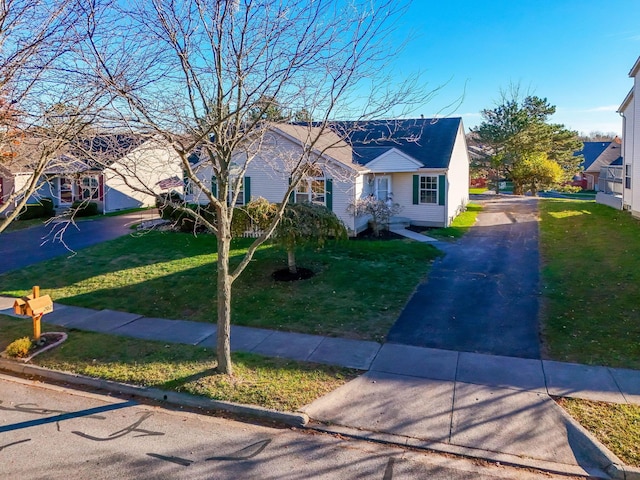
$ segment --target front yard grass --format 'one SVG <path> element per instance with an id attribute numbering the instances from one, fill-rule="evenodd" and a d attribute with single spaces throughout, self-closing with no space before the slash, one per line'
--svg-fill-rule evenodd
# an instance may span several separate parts
<path id="1" fill-rule="evenodd" d="M 216 364 L 213 349 L 187 345 L 147 341 L 97 333 L 65 329 L 60 327 L 43 324 L 43 331 L 68 331 L 69 337 L 63 344 L 32 359 L 31 363 L 48 368 L 126 383 L 194 394 L 214 399 L 254 405 L 284 411 L 294 411 L 324 395 L 357 376 L 357 370 L 243 353 L 232 353 L 234 377 L 215 373 Z M 31 320 L 17 319 L 0 314 L 0 352 L 12 341 L 32 334 Z"/>
<path id="2" fill-rule="evenodd" d="M 613 404 L 583 400 L 563 398 L 558 400 L 559 405 L 565 409 L 575 419 L 601 442 L 629 466 L 640 467 L 640 405 Z"/>
<path id="3" fill-rule="evenodd" d="M 640 369 L 640 305 L 638 301 L 638 286 L 640 282 L 640 222 L 628 214 L 597 203 L 573 200 L 544 199 L 539 202 L 541 216 L 540 231 L 543 289 L 543 332 L 548 356 L 553 359 L 588 364 Z"/>
<path id="4" fill-rule="evenodd" d="M 483 208 L 481 205 L 473 203 L 469 203 L 464 211 L 454 219 L 450 227 L 442 228 L 425 228 L 420 232 L 428 236 L 445 240 L 453 240 L 461 238 L 475 223 L 478 215 Z"/>
<path id="5" fill-rule="evenodd" d="M 313 278 L 295 282 L 275 282 L 270 275 L 275 271 L 286 266 L 286 251 L 266 244 L 259 250 L 250 265 L 234 285 L 232 324 L 351 338 L 382 340 L 419 282 L 425 278 L 430 262 L 440 253 L 433 246 L 407 240 L 376 241 L 358 240 L 329 243 L 323 249 L 301 248 L 297 253 L 298 265 L 312 269 L 316 274 Z M 128 311 L 146 316 L 216 322 L 216 244 L 214 236 L 155 232 L 131 235 L 85 249 L 70 257 L 61 257 L 0 276 L 0 294 L 18 296 L 27 295 L 33 285 L 40 285 L 42 294 L 49 294 L 57 302 L 90 308 Z M 250 243 L 251 239 L 237 239 L 232 248 L 232 263 L 237 263 Z"/>

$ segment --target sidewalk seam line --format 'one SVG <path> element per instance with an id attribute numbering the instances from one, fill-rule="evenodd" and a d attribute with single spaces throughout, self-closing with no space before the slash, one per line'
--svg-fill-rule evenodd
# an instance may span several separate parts
<path id="1" fill-rule="evenodd" d="M 547 373 L 545 368 L 545 364 L 543 359 L 540 360 L 543 374 L 544 381 L 545 385 L 545 390 L 548 396 L 551 396 L 551 392 L 550 394 L 549 389 L 547 378 Z"/>
<path id="2" fill-rule="evenodd" d="M 451 446 L 452 444 L 453 424 L 455 405 L 456 396 L 457 380 L 459 367 L 460 353 L 461 352 L 457 352 L 456 361 L 456 369 L 454 377 L 453 387 L 453 391 L 451 407 L 450 414 L 450 422 L 449 429 L 448 442 Z"/>
<path id="3" fill-rule="evenodd" d="M 613 379 L 614 383 L 627 404 L 629 404 L 630 403 L 625 394 L 623 390 L 620 386 L 612 372 L 610 367 L 606 367 L 606 369 L 611 378 Z"/>
<path id="4" fill-rule="evenodd" d="M 305 361 L 311 361 L 308 359 L 310 359 L 320 346 L 327 338 L 326 336 L 321 336 L 322 339 L 321 340 L 316 346 L 309 354 L 305 359 Z"/>

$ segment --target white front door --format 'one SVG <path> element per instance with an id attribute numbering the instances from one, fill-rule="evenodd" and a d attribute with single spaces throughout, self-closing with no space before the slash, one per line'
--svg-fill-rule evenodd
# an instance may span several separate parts
<path id="1" fill-rule="evenodd" d="M 377 176 L 375 179 L 375 194 L 376 199 L 383 201 L 392 200 L 391 196 L 392 192 L 391 187 L 391 177 L 387 175 L 382 176 Z"/>

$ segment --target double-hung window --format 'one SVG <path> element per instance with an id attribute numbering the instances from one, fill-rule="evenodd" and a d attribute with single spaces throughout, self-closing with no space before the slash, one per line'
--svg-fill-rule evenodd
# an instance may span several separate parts
<path id="1" fill-rule="evenodd" d="M 438 176 L 420 176 L 419 185 L 419 204 L 438 204 Z"/>
<path id="2" fill-rule="evenodd" d="M 294 202 L 297 203 L 308 202 L 327 205 L 327 184 L 326 179 L 321 171 L 316 170 L 309 176 L 302 179 L 296 188 L 294 194 Z"/>
<path id="3" fill-rule="evenodd" d="M 240 179 L 240 180 L 237 186 L 238 195 L 234 206 L 241 206 L 245 204 L 245 200 L 244 179 Z M 234 189 L 233 191 L 234 184 L 237 180 L 237 178 L 232 178 L 229 187 L 228 204 L 231 205 L 234 195 Z"/>

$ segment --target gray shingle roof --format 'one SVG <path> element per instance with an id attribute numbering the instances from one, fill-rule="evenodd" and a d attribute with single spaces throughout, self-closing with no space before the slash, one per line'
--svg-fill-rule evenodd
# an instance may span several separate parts
<path id="1" fill-rule="evenodd" d="M 391 148 L 395 148 L 419 162 L 426 168 L 448 168 L 457 133 L 461 123 L 461 118 L 454 118 L 428 119 L 427 118 L 360 122 L 341 122 L 334 124 L 333 128 L 340 134 L 346 134 L 354 152 L 353 161 L 365 165 Z"/>

